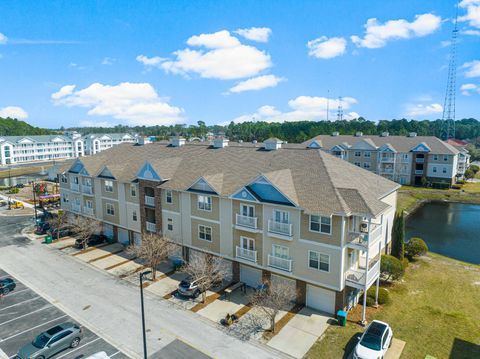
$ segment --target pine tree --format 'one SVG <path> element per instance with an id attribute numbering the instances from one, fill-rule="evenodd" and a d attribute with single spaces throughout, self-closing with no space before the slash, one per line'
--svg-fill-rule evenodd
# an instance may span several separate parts
<path id="1" fill-rule="evenodd" d="M 392 239 L 392 255 L 396 257 L 402 261 L 404 258 L 404 236 L 405 232 L 404 223 L 404 215 L 403 211 L 395 214 L 393 226 Z"/>

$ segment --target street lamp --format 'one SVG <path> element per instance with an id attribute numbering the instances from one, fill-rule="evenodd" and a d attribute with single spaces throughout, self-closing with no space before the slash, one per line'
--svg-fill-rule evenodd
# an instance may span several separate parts
<path id="1" fill-rule="evenodd" d="M 37 221 L 38 221 L 37 214 L 36 197 L 36 195 L 35 182 L 32 182 L 32 188 L 33 194 L 34 206 L 35 222 L 36 226 L 38 224 Z"/>
<path id="2" fill-rule="evenodd" d="M 139 276 L 140 280 L 140 285 L 141 305 L 142 325 L 143 339 L 144 355 L 144 359 L 147 359 L 147 345 L 146 341 L 145 322 L 144 308 L 143 289 L 143 275 L 147 275 L 152 273 L 152 271 L 148 271 L 144 272 L 140 272 Z"/>

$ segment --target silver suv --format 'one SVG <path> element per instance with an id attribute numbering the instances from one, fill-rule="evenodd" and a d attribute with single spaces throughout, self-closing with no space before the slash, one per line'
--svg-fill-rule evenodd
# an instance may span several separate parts
<path id="1" fill-rule="evenodd" d="M 83 337 L 82 328 L 77 324 L 70 322 L 65 322 L 67 323 L 60 324 L 40 334 L 30 343 L 22 347 L 18 352 L 17 359 L 46 359 L 68 348 L 74 348 L 78 346 L 82 337 Z"/>

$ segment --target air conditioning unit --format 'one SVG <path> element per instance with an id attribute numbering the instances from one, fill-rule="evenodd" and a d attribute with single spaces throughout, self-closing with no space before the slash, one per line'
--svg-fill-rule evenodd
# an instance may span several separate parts
<path id="1" fill-rule="evenodd" d="M 368 223 L 364 222 L 363 222 L 361 223 L 360 224 L 360 232 L 364 233 L 368 233 Z"/>

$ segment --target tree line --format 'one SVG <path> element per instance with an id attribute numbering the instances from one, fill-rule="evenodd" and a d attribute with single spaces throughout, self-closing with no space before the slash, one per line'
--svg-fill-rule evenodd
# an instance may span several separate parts
<path id="1" fill-rule="evenodd" d="M 55 134 L 57 131 L 32 126 L 26 122 L 11 118 L 0 118 L 0 136 L 13 136 L 36 135 L 46 135 Z"/>

